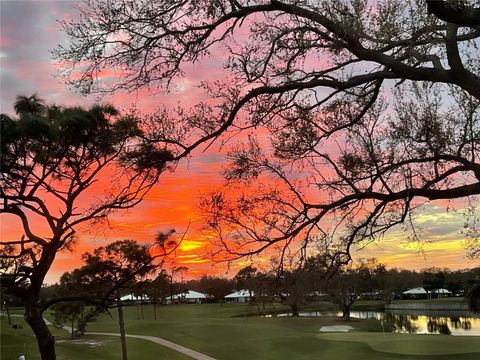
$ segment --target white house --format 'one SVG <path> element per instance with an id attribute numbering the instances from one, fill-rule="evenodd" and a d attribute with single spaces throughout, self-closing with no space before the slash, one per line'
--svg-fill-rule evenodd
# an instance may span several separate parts
<path id="1" fill-rule="evenodd" d="M 403 295 L 406 295 L 415 298 L 426 298 L 433 295 L 433 297 L 443 297 L 450 296 L 451 292 L 448 290 L 443 288 L 439 289 L 431 290 L 433 291 L 428 292 L 422 287 L 418 287 L 420 288 L 414 288 L 403 292 Z"/>
<path id="2" fill-rule="evenodd" d="M 199 303 L 203 302 L 207 299 L 207 295 L 206 295 L 202 293 L 191 290 L 188 291 L 183 293 L 173 295 L 173 301 L 172 300 L 170 296 L 166 298 L 167 304 L 174 302 L 183 303 Z"/>
<path id="3" fill-rule="evenodd" d="M 250 301 L 250 291 L 248 290 L 240 290 L 238 291 L 225 296 L 226 301 L 229 302 L 236 302 L 245 303 Z M 252 298 L 254 296 L 254 292 L 252 290 L 251 294 Z"/>
<path id="4" fill-rule="evenodd" d="M 129 294 L 121 297 L 120 300 L 123 302 L 136 302 L 141 303 L 139 302 L 146 303 L 150 301 L 149 297 L 145 295 L 141 295 Z"/>
<path id="5" fill-rule="evenodd" d="M 409 290 L 403 292 L 403 296 L 404 295 L 414 298 L 425 298 L 428 296 L 428 292 L 422 287 L 418 287 L 418 288 L 409 289 Z"/>
<path id="6" fill-rule="evenodd" d="M 436 289 L 432 291 L 432 294 L 436 294 L 438 298 L 439 297 L 447 297 L 451 295 L 453 293 L 447 289 L 442 288 L 440 289 Z"/>

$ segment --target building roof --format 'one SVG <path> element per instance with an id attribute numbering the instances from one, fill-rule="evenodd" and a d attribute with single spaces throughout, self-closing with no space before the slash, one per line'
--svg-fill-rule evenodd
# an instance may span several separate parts
<path id="1" fill-rule="evenodd" d="M 402 293 L 405 294 L 410 295 L 414 295 L 427 294 L 427 292 L 424 288 L 420 287 L 416 288 L 410 289 Z M 450 294 L 452 293 L 448 290 L 443 288 L 439 289 L 436 289 L 431 291 L 431 293 L 438 294 Z"/>
<path id="2" fill-rule="evenodd" d="M 145 300 L 149 300 L 149 297 L 145 295 L 138 295 L 138 296 L 134 294 L 130 294 L 123 296 L 119 299 L 122 301 L 130 301 Z"/>
<path id="3" fill-rule="evenodd" d="M 437 289 L 432 291 L 433 293 L 440 294 L 451 294 L 451 291 L 447 290 L 449 289 L 440 288 L 442 289 Z"/>
<path id="4" fill-rule="evenodd" d="M 414 295 L 427 294 L 427 292 L 423 287 L 420 287 L 411 289 L 408 290 L 403 292 L 403 294 L 410 295 Z"/>
<path id="5" fill-rule="evenodd" d="M 225 296 L 225 298 L 235 298 L 246 297 L 250 297 L 250 292 L 247 290 L 240 290 L 238 291 Z M 253 297 L 254 293 L 252 290 L 252 295 Z"/>
<path id="6" fill-rule="evenodd" d="M 203 293 L 198 292 L 191 290 L 190 290 L 187 292 L 179 295 L 184 295 L 183 297 L 187 299 L 206 299 L 207 297 L 207 295 Z"/>
<path id="7" fill-rule="evenodd" d="M 173 295 L 173 299 L 206 299 L 207 297 L 205 294 L 191 290 L 190 290 L 186 292 Z M 167 299 L 171 299 L 170 295 Z"/>

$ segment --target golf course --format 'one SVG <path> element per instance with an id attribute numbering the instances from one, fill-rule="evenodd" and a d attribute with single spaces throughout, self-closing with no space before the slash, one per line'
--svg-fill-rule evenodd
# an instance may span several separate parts
<path id="1" fill-rule="evenodd" d="M 145 305 L 142 310 L 136 306 L 125 307 L 126 333 L 130 335 L 143 335 L 161 338 L 220 360 L 263 359 L 376 359 L 443 359 L 474 360 L 480 359 L 480 341 L 478 337 L 460 336 L 399 334 L 391 333 L 388 326 L 376 320 L 353 320 L 347 323 L 339 318 L 331 317 L 279 317 L 243 316 L 257 312 L 257 308 L 246 304 L 191 304 L 187 305 L 162 306 L 157 308 L 157 320 L 154 320 L 153 306 Z M 116 311 L 100 316 L 97 321 L 88 324 L 86 336 L 72 340 L 66 330 L 51 326 L 56 338 L 57 358 L 62 360 L 93 359 L 117 359 L 121 357 L 120 340 L 117 336 L 92 335 L 88 332 L 105 333 L 118 333 Z M 21 311 L 13 311 L 12 321 L 20 327 L 15 329 L 8 325 L 6 316 L 1 319 L 1 360 L 17 359 L 19 353 L 23 352 L 28 360 L 40 359 L 33 334 L 20 315 Z M 147 340 L 127 338 L 129 359 L 169 359 L 173 360 L 192 359 L 186 355 Z M 354 328 L 349 332 L 319 332 L 321 326 L 349 325 Z M 279 304 L 273 311 L 283 311 Z"/>

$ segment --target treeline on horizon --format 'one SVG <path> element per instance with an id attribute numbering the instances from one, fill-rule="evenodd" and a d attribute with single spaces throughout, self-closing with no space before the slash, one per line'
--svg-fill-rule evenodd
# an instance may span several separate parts
<path id="1" fill-rule="evenodd" d="M 162 304 L 170 296 L 183 293 L 191 290 L 206 294 L 213 303 L 223 301 L 225 296 L 235 291 L 245 290 L 268 297 L 290 290 L 294 287 L 298 293 L 328 292 L 325 288 L 340 280 L 336 275 L 329 276 L 322 270 L 307 266 L 294 271 L 286 270 L 280 273 L 276 270 L 263 270 L 247 265 L 231 278 L 204 274 L 195 279 L 184 279 L 188 274 L 188 267 L 175 267 L 171 270 L 162 269 L 155 278 L 132 282 L 122 289 L 121 294 L 148 295 Z M 430 290 L 443 288 L 449 290 L 454 296 L 463 295 L 470 287 L 480 273 L 480 267 L 466 269 L 452 270 L 448 268 L 431 267 L 418 270 L 412 270 L 400 268 L 392 268 L 388 269 L 382 264 L 377 263 L 375 268 L 369 264 L 365 264 L 369 271 L 367 276 L 371 281 L 367 284 L 362 286 L 366 292 L 376 292 L 375 296 L 389 302 L 394 298 L 402 298 L 402 292 L 412 288 L 421 287 Z M 43 295 L 47 297 L 58 290 L 61 285 L 57 283 L 52 285 L 45 285 L 42 290 Z M 340 274 L 346 270 L 339 270 Z"/>
<path id="2" fill-rule="evenodd" d="M 154 319 L 157 318 L 157 305 L 187 302 L 173 296 L 193 290 L 204 294 L 208 297 L 200 302 L 226 302 L 225 296 L 242 289 L 245 302 L 255 305 L 260 314 L 268 303 L 281 303 L 289 307 L 291 316 L 299 316 L 301 310 L 310 304 L 329 302 L 328 308 L 341 310 L 343 319 L 350 320 L 351 307 L 360 299 L 377 300 L 389 305 L 394 299 L 403 299 L 403 291 L 422 286 L 428 293 L 427 298 L 436 297 L 435 289 L 449 289 L 449 296 L 461 297 L 465 296 L 471 310 L 476 311 L 476 307 L 470 304 L 471 293 L 480 275 L 480 267 L 458 270 L 433 267 L 423 269 L 419 271 L 393 268 L 389 269 L 375 259 L 360 260 L 352 264 L 338 267 L 332 272 L 326 265 L 321 256 L 308 258 L 300 268 L 279 270 L 278 266 L 269 270 L 260 270 L 251 265 L 243 268 L 232 278 L 208 275 L 203 275 L 196 279 L 184 280 L 189 268 L 182 266 L 165 269 L 157 268 L 157 275 L 150 278 L 139 278 L 126 282 L 100 306 L 93 307 L 82 301 L 56 303 L 51 309 L 56 324 L 63 326 L 67 323 L 71 325 L 71 337 L 81 336 L 86 330 L 87 323 L 95 320 L 99 314 L 110 308 L 121 308 L 129 303 L 149 303 L 154 305 Z M 43 286 L 41 293 L 43 299 L 59 296 L 73 296 L 81 294 L 85 297 L 88 293 L 93 299 L 105 292 L 105 284 L 101 283 L 87 285 L 72 281 L 72 276 L 81 269 L 76 269 L 62 275 L 58 284 Z M 18 298 L 7 296 L 2 299 L 8 315 L 8 307 L 24 305 Z M 134 294 L 134 301 L 121 301 L 120 296 Z"/>
<path id="3" fill-rule="evenodd" d="M 399 295 L 406 290 L 417 287 L 439 286 L 434 289 L 444 288 L 455 294 L 463 294 L 470 286 L 476 275 L 480 274 L 480 267 L 468 269 L 453 270 L 446 268 L 431 267 L 418 270 L 420 271 L 396 268 L 386 269 L 376 274 L 378 278 L 373 285 L 377 291 L 389 290 Z M 204 293 L 219 301 L 231 292 L 241 290 L 266 290 L 270 288 L 275 291 L 285 289 L 285 280 L 274 271 L 262 271 L 252 267 L 247 267 L 239 271 L 233 278 L 222 277 L 213 275 L 203 275 L 198 278 L 180 282 L 175 282 L 175 293 L 181 293 L 190 290 Z M 303 277 L 310 282 L 310 291 L 321 291 L 321 285 L 314 273 L 305 273 L 297 276 L 298 282 Z M 254 269 L 250 284 L 241 272 L 245 273 L 245 269 Z"/>

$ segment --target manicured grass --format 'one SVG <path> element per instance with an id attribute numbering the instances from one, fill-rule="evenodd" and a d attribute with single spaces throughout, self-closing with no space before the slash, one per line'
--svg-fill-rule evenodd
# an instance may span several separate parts
<path id="1" fill-rule="evenodd" d="M 12 324 L 23 327 L 18 329 L 13 329 L 13 327 L 8 325 L 7 319 L 2 317 L 0 324 L 0 345 L 1 343 L 0 359 L 11 360 L 17 360 L 21 351 L 26 355 L 27 359 L 39 359 L 40 357 L 35 355 L 38 353 L 36 342 L 32 332 L 26 323 L 19 317 L 12 317 Z"/>
<path id="2" fill-rule="evenodd" d="M 385 307 L 385 305 L 384 301 L 378 300 L 362 300 L 355 302 L 352 307 L 352 310 L 369 310 L 376 311 L 374 310 L 383 311 Z"/>
<path id="3" fill-rule="evenodd" d="M 65 343 L 59 343 L 57 346 L 58 360 L 76 360 L 95 359 L 116 360 L 121 359 L 121 354 L 120 341 L 118 337 L 98 336 L 86 336 L 80 340 L 72 342 L 67 340 Z M 191 360 L 191 358 L 178 352 L 144 340 L 127 338 L 127 343 L 128 355 L 129 359 L 158 359 L 181 360 Z M 87 342 L 93 345 L 84 344 Z"/>
<path id="4" fill-rule="evenodd" d="M 317 336 L 321 340 L 341 341 L 365 343 L 372 347 L 376 351 L 391 353 L 415 355 L 461 354 L 466 353 L 475 353 L 479 355 L 479 339 L 470 337 L 458 337 L 442 335 L 417 335 L 407 334 L 377 333 L 353 332 L 346 337 L 341 333 L 322 333 Z"/>
<path id="5" fill-rule="evenodd" d="M 158 336 L 221 360 L 263 359 L 268 360 L 296 359 L 300 360 L 321 359 L 334 360 L 338 359 L 373 360 L 403 359 L 418 360 L 480 360 L 480 338 L 433 335 L 411 335 L 383 333 L 381 325 L 377 320 L 353 320 L 348 323 L 356 329 L 350 333 L 319 333 L 319 327 L 326 325 L 345 325 L 344 321 L 331 317 L 309 318 L 242 317 L 238 315 L 257 312 L 257 308 L 244 304 L 196 304 L 159 307 L 157 313 L 157 320 L 153 320 L 153 306 L 145 306 L 143 312 L 146 320 L 142 320 L 137 306 L 125 307 L 127 334 Z M 90 347 L 85 344 L 69 343 L 64 332 L 64 341 L 57 345 L 59 359 L 120 359 L 119 338 L 90 336 L 86 338 L 100 342 L 100 346 Z M 163 347 L 146 341 L 128 339 L 130 359 L 186 359 L 186 357 Z M 118 332 L 116 310 L 111 310 L 111 317 L 105 313 L 95 322 L 89 324 L 88 331 L 97 332 Z M 23 328 L 12 335 L 12 330 L 7 332 L 7 341 L 21 348 L 26 339 L 34 343 L 28 328 Z M 2 327 L 2 359 L 15 359 L 12 355 L 18 356 L 18 351 L 9 350 L 4 358 L 4 332 Z M 285 311 L 289 308 L 277 305 L 272 309 L 264 309 L 263 311 Z M 31 355 L 27 359 L 39 359 Z"/>
<path id="6" fill-rule="evenodd" d="M 114 360 L 121 359 L 121 354 L 120 341 L 118 337 L 104 336 L 85 336 L 80 339 L 72 341 L 69 334 L 64 330 L 53 327 L 50 327 L 56 339 L 57 360 L 80 360 L 91 359 Z M 2 318 L 0 332 L 0 359 L 5 360 L 16 360 L 22 351 L 28 360 L 41 360 L 34 335 L 26 323 L 20 318 L 14 317 L 12 322 L 22 326 L 22 329 L 14 329 L 8 325 L 7 319 Z M 130 359 L 151 359 L 188 360 L 192 358 L 172 350 L 153 343 L 137 339 L 127 339 L 128 353 Z"/>
<path id="7" fill-rule="evenodd" d="M 207 354 L 220 360 L 261 359 L 306 359 L 321 358 L 334 360 L 347 358 L 362 359 L 452 359 L 451 354 L 455 354 L 454 359 L 480 359 L 480 350 L 476 353 L 471 353 L 472 349 L 463 350 L 466 343 L 475 348 L 479 338 L 469 338 L 448 337 L 448 345 L 444 346 L 444 336 L 405 336 L 394 334 L 388 334 L 390 342 L 375 346 L 365 340 L 383 336 L 381 324 L 374 320 L 354 320 L 349 323 L 355 328 L 355 332 L 336 334 L 339 338 L 327 339 L 319 337 L 319 327 L 326 325 L 338 325 L 346 323 L 336 318 L 291 318 L 231 317 L 244 313 L 253 313 L 257 308 L 241 304 L 227 304 L 223 306 L 216 304 L 204 304 L 202 305 L 178 305 L 159 308 L 157 321 L 147 320 L 137 320 L 137 308 L 131 307 L 126 309 L 127 323 L 127 333 L 158 336 Z M 116 331 L 116 318 L 113 312 L 113 319 L 103 316 L 88 328 L 92 331 Z M 428 343 L 428 349 L 439 349 L 435 353 L 418 356 L 416 350 L 424 342 Z M 153 319 L 152 308 L 144 307 L 145 319 Z M 394 347 L 397 338 L 402 344 Z"/>

